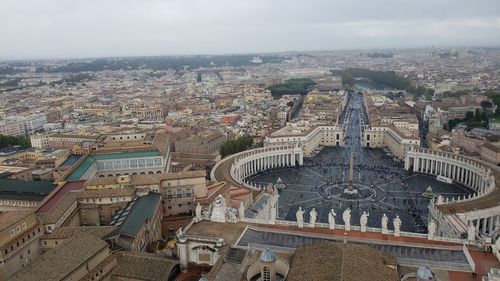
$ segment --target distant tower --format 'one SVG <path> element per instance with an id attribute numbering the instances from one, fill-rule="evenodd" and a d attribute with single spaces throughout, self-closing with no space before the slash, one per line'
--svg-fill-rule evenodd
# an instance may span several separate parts
<path id="1" fill-rule="evenodd" d="M 416 273 L 416 280 L 419 281 L 435 281 L 437 280 L 434 273 L 433 272 L 428 266 L 419 267 Z"/>

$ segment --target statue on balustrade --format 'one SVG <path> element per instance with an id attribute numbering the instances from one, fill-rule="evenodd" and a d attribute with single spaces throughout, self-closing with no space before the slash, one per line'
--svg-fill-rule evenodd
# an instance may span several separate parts
<path id="1" fill-rule="evenodd" d="M 350 231 L 351 227 L 351 221 L 350 223 L 351 216 L 351 212 L 350 208 L 347 208 L 343 213 L 343 218 L 345 226 L 345 230 L 348 231 Z"/>
<path id="2" fill-rule="evenodd" d="M 388 218 L 386 214 L 384 213 L 381 219 L 382 234 L 387 234 L 388 232 Z"/>
<path id="3" fill-rule="evenodd" d="M 245 210 L 244 203 L 242 202 L 240 202 L 238 210 L 238 215 L 240 220 L 244 219 L 245 215 Z"/>
<path id="4" fill-rule="evenodd" d="M 299 228 L 302 228 L 304 224 L 303 217 L 304 212 L 300 206 L 296 213 L 296 217 L 297 223 Z"/>
<path id="5" fill-rule="evenodd" d="M 318 215 L 314 207 L 310 212 L 310 224 L 309 226 L 313 228 L 315 227 L 315 224 L 317 219 L 317 215 Z"/>
<path id="6" fill-rule="evenodd" d="M 216 197 L 216 198 L 212 204 L 212 212 L 210 218 L 211 221 L 216 222 L 220 222 L 224 223 L 226 220 L 226 213 L 227 205 L 224 197 L 220 194 Z"/>
<path id="7" fill-rule="evenodd" d="M 328 216 L 329 228 L 331 229 L 335 229 L 336 224 L 335 219 L 336 215 L 337 215 L 334 210 L 335 209 L 331 209 L 331 211 L 330 211 Z"/>
<path id="8" fill-rule="evenodd" d="M 396 218 L 393 219 L 394 231 L 394 236 L 399 237 L 400 235 L 400 229 L 402 222 L 400 218 L 399 219 L 399 215 L 396 215 Z"/>
<path id="9" fill-rule="evenodd" d="M 202 220 L 202 208 L 200 204 L 201 203 L 197 203 L 195 210 L 196 220 L 197 222 Z"/>
<path id="10" fill-rule="evenodd" d="M 368 219 L 369 213 L 368 213 L 365 211 L 364 210 L 360 218 L 361 233 L 362 232 L 366 232 L 366 230 Z"/>

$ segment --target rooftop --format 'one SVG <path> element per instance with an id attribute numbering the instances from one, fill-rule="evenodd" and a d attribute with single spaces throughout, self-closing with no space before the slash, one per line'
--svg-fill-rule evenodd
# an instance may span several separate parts
<path id="1" fill-rule="evenodd" d="M 322 280 L 339 281 L 356 281 L 361 280 L 382 281 L 399 280 L 398 272 L 396 270 L 396 261 L 394 257 L 382 253 L 365 245 L 349 244 L 345 244 L 330 242 L 321 242 L 299 247 L 293 257 L 287 279 L 291 281 L 300 280 L 305 280 L 318 281 Z"/>
<path id="2" fill-rule="evenodd" d="M 42 206 L 39 208 L 37 212 L 46 212 L 53 208 L 68 192 L 75 190 L 79 190 L 83 188 L 84 181 L 76 181 L 74 182 L 69 182 L 65 183 L 62 187 L 59 187 L 55 193 L 51 194 L 50 198 L 44 202 Z"/>
<path id="3" fill-rule="evenodd" d="M 120 252 L 116 254 L 117 258 L 117 266 L 113 274 L 115 276 L 136 280 L 159 281 L 167 280 L 173 269 L 179 264 L 175 261 L 163 258 L 155 254 L 151 254 L 134 252 Z"/>
<path id="4" fill-rule="evenodd" d="M 90 233 L 82 232 L 71 239 L 67 239 L 59 246 L 47 252 L 16 274 L 11 277 L 10 281 L 19 281 L 23 280 L 30 281 L 62 280 L 68 277 L 75 270 L 80 267 L 85 265 L 94 255 L 108 247 L 107 243 Z"/>
<path id="5" fill-rule="evenodd" d="M 149 157 L 160 156 L 160 152 L 156 150 L 148 150 L 144 151 L 131 151 L 125 152 L 107 153 L 101 154 L 89 155 L 80 163 L 78 167 L 75 168 L 71 174 L 67 176 L 66 180 L 70 181 L 74 181 L 79 180 L 85 173 L 96 161 L 100 161 L 121 159 L 140 158 Z"/>
<path id="6" fill-rule="evenodd" d="M 27 200 L 40 201 L 50 193 L 54 189 L 55 185 L 51 182 L 35 181 L 27 181 L 7 179 L 0 179 L 0 198 L 4 199 L 23 200 Z"/>
<path id="7" fill-rule="evenodd" d="M 33 213 L 33 211 L 27 211 L 9 211 L 1 213 L 0 214 L 0 232 L 10 227 L 23 219 Z"/>
<path id="8" fill-rule="evenodd" d="M 117 232 L 119 234 L 125 234 L 131 236 L 135 236 L 138 231 L 145 221 L 153 217 L 156 209 L 161 200 L 160 195 L 152 192 L 148 193 L 150 194 L 138 198 L 130 203 L 127 207 L 120 212 L 113 218 L 110 224 L 118 227 Z"/>

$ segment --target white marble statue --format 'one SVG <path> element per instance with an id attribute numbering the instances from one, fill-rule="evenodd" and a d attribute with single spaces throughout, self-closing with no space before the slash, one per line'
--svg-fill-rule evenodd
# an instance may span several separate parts
<path id="1" fill-rule="evenodd" d="M 476 239 L 476 230 L 477 232 L 476 228 L 472 222 L 468 227 L 467 234 L 467 239 L 470 241 L 475 241 Z"/>
<path id="2" fill-rule="evenodd" d="M 388 234 L 388 218 L 386 214 L 384 213 L 381 219 L 382 234 Z"/>
<path id="3" fill-rule="evenodd" d="M 350 223 L 351 216 L 351 212 L 350 208 L 347 208 L 343 213 L 343 218 L 345 226 L 345 229 L 346 231 L 350 231 L 351 227 L 351 221 Z"/>
<path id="4" fill-rule="evenodd" d="M 400 230 L 401 222 L 402 224 L 400 217 L 399 219 L 399 215 L 396 215 L 396 218 L 393 219 L 394 231 L 394 236 L 399 237 L 400 235 Z"/>
<path id="5" fill-rule="evenodd" d="M 234 208 L 228 207 L 226 211 L 226 219 L 230 222 L 234 223 L 238 222 L 238 219 L 236 215 L 236 210 Z"/>
<path id="6" fill-rule="evenodd" d="M 245 216 L 245 208 L 243 202 L 240 202 L 238 209 L 238 215 L 240 220 L 242 220 Z"/>
<path id="7" fill-rule="evenodd" d="M 299 228 L 303 228 L 304 224 L 303 216 L 304 212 L 300 206 L 296 213 L 296 218 L 298 225 Z"/>
<path id="8" fill-rule="evenodd" d="M 317 219 L 317 215 L 318 215 L 314 207 L 310 212 L 309 214 L 310 216 L 310 224 L 309 226 L 313 228 L 315 227 L 315 224 Z"/>
<path id="9" fill-rule="evenodd" d="M 335 229 L 336 224 L 335 219 L 336 215 L 337 215 L 334 210 L 335 209 L 331 209 L 331 211 L 330 211 L 328 216 L 329 228 L 331 229 Z"/>
<path id="10" fill-rule="evenodd" d="M 434 238 L 436 231 L 436 224 L 434 220 L 432 219 L 431 219 L 428 225 L 428 239 L 430 240 Z"/>
<path id="11" fill-rule="evenodd" d="M 368 219 L 369 213 L 368 213 L 364 211 L 363 212 L 361 216 L 360 215 L 360 220 L 361 232 L 366 232 L 366 230 Z"/>
<path id="12" fill-rule="evenodd" d="M 200 204 L 201 203 L 197 203 L 195 210 L 196 220 L 197 222 L 202 220 L 202 208 Z"/>
<path id="13" fill-rule="evenodd" d="M 222 195 L 219 194 L 216 198 L 212 204 L 212 212 L 210 218 L 211 221 L 216 222 L 220 222 L 224 223 L 226 220 L 226 213 L 227 205 L 225 199 Z"/>

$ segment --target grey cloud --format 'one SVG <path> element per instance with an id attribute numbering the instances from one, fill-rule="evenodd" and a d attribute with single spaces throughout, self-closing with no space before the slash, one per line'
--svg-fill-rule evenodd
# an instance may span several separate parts
<path id="1" fill-rule="evenodd" d="M 227 53 L 356 48 L 379 48 L 425 46 L 482 45 L 491 46 L 500 44 L 500 0 L 423 0 L 419 1 L 393 0 L 338 1 L 320 0 L 299 1 L 293 0 L 148 0 L 144 1 L 120 0 L 96 0 L 80 1 L 58 0 L 1 0 L 0 7 L 4 14 L 0 18 L 0 58 L 86 57 L 99 56 L 148 55 L 209 53 Z"/>

